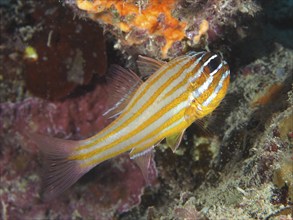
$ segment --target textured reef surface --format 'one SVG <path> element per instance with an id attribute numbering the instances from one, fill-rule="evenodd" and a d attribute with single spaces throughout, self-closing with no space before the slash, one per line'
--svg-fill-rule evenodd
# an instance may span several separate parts
<path id="1" fill-rule="evenodd" d="M 4 220 L 13 219 L 236 219 L 292 219 L 293 191 L 293 58 L 292 1 L 286 0 L 271 1 L 263 0 L 211 0 L 207 1 L 197 0 L 108 0 L 88 0 L 41 1 L 1 0 L 0 5 L 0 132 L 0 218 Z M 163 141 L 156 149 L 152 167 L 155 171 L 147 188 L 139 168 L 125 154 L 105 162 L 96 167 L 62 195 L 50 202 L 42 201 L 40 192 L 43 161 L 36 146 L 22 132 L 27 130 L 61 138 L 79 140 L 95 134 L 112 121 L 102 115 L 109 107 L 110 87 L 105 78 L 108 65 L 117 64 L 137 71 L 136 59 L 139 54 L 167 61 L 188 51 L 208 49 L 223 54 L 231 69 L 231 84 L 227 95 L 220 107 L 211 115 L 188 129 L 178 150 L 174 154 Z"/>

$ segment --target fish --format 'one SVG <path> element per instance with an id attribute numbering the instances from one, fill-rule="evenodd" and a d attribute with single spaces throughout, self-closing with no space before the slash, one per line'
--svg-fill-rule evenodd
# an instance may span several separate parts
<path id="1" fill-rule="evenodd" d="M 131 70 L 127 70 L 117 65 L 111 67 L 109 73 L 109 80 L 112 86 L 113 106 L 104 113 L 104 117 L 115 118 L 111 123 L 95 135 L 83 140 L 66 140 L 42 135 L 35 133 L 29 134 L 31 139 L 38 145 L 46 161 L 43 196 L 45 200 L 49 200 L 60 194 L 67 189 L 92 168 L 105 161 L 124 153 L 129 153 L 130 158 L 136 162 L 146 180 L 148 179 L 148 171 L 154 147 L 164 139 L 166 139 L 166 143 L 174 152 L 178 148 L 185 130 L 195 121 L 201 119 L 215 110 L 227 93 L 230 79 L 230 72 L 228 64 L 219 54 L 205 51 L 198 52 L 192 51 L 167 62 L 159 61 L 148 57 L 140 56 L 137 62 L 138 68 L 147 79 L 144 81 Z"/>

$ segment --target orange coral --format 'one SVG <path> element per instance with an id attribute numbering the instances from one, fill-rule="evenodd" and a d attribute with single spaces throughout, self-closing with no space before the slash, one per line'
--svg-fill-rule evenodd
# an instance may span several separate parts
<path id="1" fill-rule="evenodd" d="M 170 49 L 174 42 L 182 40 L 186 35 L 185 34 L 187 23 L 183 21 L 180 21 L 172 16 L 172 11 L 175 9 L 177 0 L 149 0 L 147 4 L 142 7 L 139 3 L 139 1 L 130 0 L 126 1 L 118 0 L 95 0 L 91 1 L 85 0 L 76 0 L 76 3 L 79 9 L 86 11 L 94 18 L 111 25 L 128 34 L 126 37 L 128 45 L 140 43 L 139 39 L 129 37 L 134 30 L 138 30 L 147 31 L 147 33 L 150 37 L 155 36 L 163 36 L 165 40 L 165 45 L 161 48 L 162 52 L 162 57 L 166 57 L 169 49 Z M 199 32 L 199 37 L 207 31 L 206 29 Z"/>

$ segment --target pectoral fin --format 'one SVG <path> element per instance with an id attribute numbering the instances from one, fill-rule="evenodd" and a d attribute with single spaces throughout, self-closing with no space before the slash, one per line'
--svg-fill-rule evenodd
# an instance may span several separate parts
<path id="1" fill-rule="evenodd" d="M 168 146 L 172 149 L 173 152 L 177 151 L 176 150 L 179 146 L 181 142 L 183 135 L 185 131 L 184 129 L 183 131 L 175 134 L 166 138 L 166 142 Z"/>
<path id="2" fill-rule="evenodd" d="M 199 119 L 199 112 L 201 112 L 201 106 L 198 101 L 197 99 L 190 100 L 190 103 L 189 103 L 187 108 L 186 108 L 184 116 L 185 117 L 185 121 L 189 124 L 191 124 L 197 119 Z"/>

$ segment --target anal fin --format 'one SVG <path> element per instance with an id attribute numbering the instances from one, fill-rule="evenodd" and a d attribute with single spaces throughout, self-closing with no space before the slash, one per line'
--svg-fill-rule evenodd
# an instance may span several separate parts
<path id="1" fill-rule="evenodd" d="M 153 147 L 151 147 L 144 151 L 135 154 L 131 154 L 136 150 L 134 148 L 130 153 L 130 158 L 134 160 L 140 169 L 143 175 L 145 180 L 148 185 L 150 184 L 149 173 L 150 163 L 152 159 L 153 155 Z"/>

